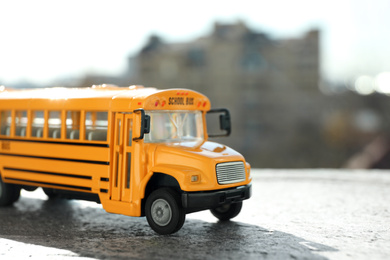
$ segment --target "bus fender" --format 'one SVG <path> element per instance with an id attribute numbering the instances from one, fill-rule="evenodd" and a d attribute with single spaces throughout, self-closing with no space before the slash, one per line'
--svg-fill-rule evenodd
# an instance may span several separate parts
<path id="1" fill-rule="evenodd" d="M 145 198 L 145 191 L 147 190 L 147 186 L 150 185 L 150 181 L 153 181 L 153 176 L 163 182 L 152 184 L 160 187 L 164 187 L 164 185 L 178 189 L 181 191 L 186 190 L 190 179 L 192 175 L 201 173 L 198 169 L 186 166 L 161 165 L 153 167 L 141 182 L 139 194 L 142 194 L 142 198 Z"/>

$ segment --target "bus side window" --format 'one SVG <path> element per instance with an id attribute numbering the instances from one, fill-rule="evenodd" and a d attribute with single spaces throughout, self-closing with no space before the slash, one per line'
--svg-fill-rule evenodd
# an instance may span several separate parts
<path id="1" fill-rule="evenodd" d="M 15 116 L 15 136 L 24 137 L 26 137 L 27 119 L 27 111 L 16 111 Z"/>
<path id="2" fill-rule="evenodd" d="M 49 138 L 57 138 L 55 139 L 61 138 L 61 111 L 49 111 L 49 117 L 48 121 L 49 131 Z"/>
<path id="3" fill-rule="evenodd" d="M 66 122 L 66 138 L 68 139 L 75 140 L 79 140 L 80 136 L 80 124 L 81 112 L 79 111 L 67 111 Z"/>
<path id="4" fill-rule="evenodd" d="M 37 137 L 41 138 L 43 137 L 44 121 L 44 111 L 33 111 L 32 115 L 32 119 L 31 136 L 33 137 Z"/>
<path id="5" fill-rule="evenodd" d="M 86 113 L 85 120 L 85 140 L 92 141 L 107 141 L 108 116 L 108 112 L 87 111 Z"/>
<path id="6" fill-rule="evenodd" d="M 11 115 L 11 111 L 9 110 L 5 111 L 1 111 L 0 117 L 1 115 L 0 124 L 0 133 L 1 135 L 10 136 L 11 124 L 12 119 Z"/>

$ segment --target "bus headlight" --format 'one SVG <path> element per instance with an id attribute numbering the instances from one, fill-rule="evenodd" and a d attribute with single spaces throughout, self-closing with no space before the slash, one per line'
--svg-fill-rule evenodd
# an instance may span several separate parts
<path id="1" fill-rule="evenodd" d="M 197 175 L 191 175 L 191 182 L 194 183 L 201 181 L 200 180 L 200 175 L 196 174 Z"/>
<path id="2" fill-rule="evenodd" d="M 251 167 L 249 163 L 246 163 L 247 169 L 246 167 L 247 171 L 246 169 L 247 173 L 248 179 L 250 179 L 251 175 L 250 176 Z"/>

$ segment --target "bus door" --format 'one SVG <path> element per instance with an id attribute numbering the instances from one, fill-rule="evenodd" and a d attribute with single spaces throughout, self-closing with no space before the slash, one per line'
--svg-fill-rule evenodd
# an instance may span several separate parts
<path id="1" fill-rule="evenodd" d="M 115 140 L 113 152 L 114 152 L 113 161 L 113 170 L 111 176 L 111 200 L 129 202 L 131 201 L 130 185 L 131 185 L 130 181 L 133 167 L 132 166 L 133 156 L 132 133 L 133 118 L 133 114 L 117 113 L 115 115 Z"/>

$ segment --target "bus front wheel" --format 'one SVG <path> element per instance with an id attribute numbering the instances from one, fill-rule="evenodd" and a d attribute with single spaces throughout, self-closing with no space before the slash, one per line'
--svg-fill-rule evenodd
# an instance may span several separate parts
<path id="1" fill-rule="evenodd" d="M 165 235 L 174 233 L 181 229 L 185 221 L 185 212 L 181 205 L 180 200 L 180 196 L 174 191 L 168 188 L 160 188 L 150 194 L 146 201 L 145 210 L 147 220 L 151 228 L 156 232 L 162 235 Z"/>
<path id="2" fill-rule="evenodd" d="M 11 205 L 19 199 L 20 195 L 20 187 L 17 186 L 12 184 L 8 184 L 3 182 L 1 176 L 0 177 L 0 206 L 7 206 Z"/>
<path id="3" fill-rule="evenodd" d="M 242 202 L 238 202 L 238 203 L 227 204 L 210 210 L 213 215 L 221 221 L 227 221 L 237 216 L 240 212 L 242 208 Z"/>

